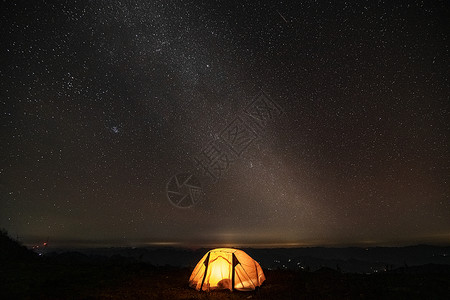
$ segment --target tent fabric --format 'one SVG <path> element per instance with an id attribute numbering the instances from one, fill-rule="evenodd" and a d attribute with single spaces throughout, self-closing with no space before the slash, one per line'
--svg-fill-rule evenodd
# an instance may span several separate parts
<path id="1" fill-rule="evenodd" d="M 198 290 L 208 291 L 218 289 L 224 289 L 246 291 L 254 290 L 264 282 L 266 278 L 259 263 L 254 260 L 242 250 L 227 248 L 219 248 L 210 251 L 205 254 L 195 267 L 189 279 L 189 286 Z"/>

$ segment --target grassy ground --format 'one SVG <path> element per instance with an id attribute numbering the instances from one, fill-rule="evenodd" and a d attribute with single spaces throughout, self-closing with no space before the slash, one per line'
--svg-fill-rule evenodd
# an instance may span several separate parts
<path id="1" fill-rule="evenodd" d="M 31 261 L 7 266 L 1 270 L 0 298 L 5 299 L 450 299 L 450 274 L 394 274 L 386 273 L 366 275 L 360 274 L 343 274 L 329 270 L 318 272 L 295 272 L 279 270 L 271 271 L 265 270 L 267 279 L 261 288 L 253 292 L 233 292 L 227 291 L 199 292 L 188 287 L 187 283 L 191 271 L 185 268 L 155 267 L 143 264 L 112 261 L 97 263 L 56 263 L 49 261 Z"/>

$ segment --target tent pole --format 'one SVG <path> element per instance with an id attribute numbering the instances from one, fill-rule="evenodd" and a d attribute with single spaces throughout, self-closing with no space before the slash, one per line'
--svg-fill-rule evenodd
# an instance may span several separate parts
<path id="1" fill-rule="evenodd" d="M 202 287 L 204 283 L 204 282 L 208 269 L 209 260 L 210 256 L 210 252 L 208 252 L 208 254 L 204 262 L 205 266 L 204 277 L 203 275 L 202 282 L 200 287 L 200 291 L 202 291 Z"/>
<path id="2" fill-rule="evenodd" d="M 237 258 L 236 258 L 234 253 L 232 253 L 232 291 L 234 291 L 235 281 L 235 267 L 237 264 L 238 263 Z"/>

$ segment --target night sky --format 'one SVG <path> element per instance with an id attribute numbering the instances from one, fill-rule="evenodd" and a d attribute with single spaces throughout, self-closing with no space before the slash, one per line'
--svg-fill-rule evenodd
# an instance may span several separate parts
<path id="1" fill-rule="evenodd" d="M 1 2 L 0 85 L 1 113 L 0 226 L 28 245 L 48 238 L 53 245 L 230 245 L 288 246 L 331 245 L 398 245 L 422 243 L 450 244 L 449 69 L 448 1 L 339 1 L 251 2 L 230 4 L 233 1 L 65 1 L 60 2 L 7 0 Z M 192 175 L 199 196 L 190 207 L 179 208 L 169 201 L 170 179 L 178 174 L 180 178 Z M 207 171 L 197 163 L 205 153 L 226 167 Z M 184 185 L 180 194 L 193 192 Z M 230 139 L 238 149 L 230 147 Z"/>

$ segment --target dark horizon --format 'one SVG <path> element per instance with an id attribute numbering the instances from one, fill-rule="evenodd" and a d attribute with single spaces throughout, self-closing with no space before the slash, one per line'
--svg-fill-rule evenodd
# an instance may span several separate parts
<path id="1" fill-rule="evenodd" d="M 428 238 L 417 241 L 408 240 L 374 241 L 350 241 L 346 242 L 340 241 L 325 241 L 279 242 L 256 242 L 224 242 L 202 241 L 152 241 L 143 239 L 139 240 L 84 240 L 52 239 L 51 237 L 39 238 L 20 238 L 20 236 L 18 241 L 29 248 L 36 246 L 42 247 L 44 242 L 48 244 L 48 249 L 66 249 L 89 248 L 128 248 L 142 248 L 149 247 L 197 249 L 204 248 L 204 249 L 223 248 L 284 248 L 313 248 L 317 247 L 334 248 L 344 248 L 353 247 L 362 248 L 385 247 L 400 247 L 423 246 L 450 247 L 450 241 L 444 237 L 432 239 Z"/>

